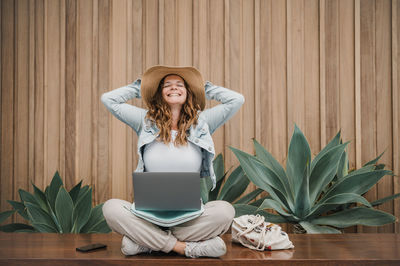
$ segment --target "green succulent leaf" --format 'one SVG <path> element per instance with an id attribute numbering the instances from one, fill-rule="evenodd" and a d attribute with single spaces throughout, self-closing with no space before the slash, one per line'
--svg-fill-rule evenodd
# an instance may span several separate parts
<path id="1" fill-rule="evenodd" d="M 296 216 L 301 218 L 307 216 L 311 207 L 310 202 L 309 180 L 309 179 L 311 168 L 310 163 L 307 163 L 306 167 L 303 174 L 302 181 L 301 185 L 299 189 L 299 193 L 297 193 L 297 195 L 295 203 L 295 209 L 294 213 Z"/>
<path id="2" fill-rule="evenodd" d="M 400 193 L 399 193 L 392 195 L 375 201 L 370 203 L 373 206 L 377 206 L 382 204 L 388 201 L 393 200 L 399 197 L 400 197 Z"/>
<path id="3" fill-rule="evenodd" d="M 276 215 L 265 211 L 261 211 L 256 207 L 251 205 L 243 204 L 234 204 L 235 212 L 235 217 L 240 217 L 238 216 L 249 214 L 247 215 L 254 214 L 252 215 L 258 214 L 263 215 L 268 222 L 277 223 L 284 223 L 288 221 L 287 219 L 279 215 Z"/>
<path id="4" fill-rule="evenodd" d="M 320 158 L 316 164 L 311 172 L 309 183 L 310 187 L 310 201 L 313 203 L 318 197 L 321 193 L 324 188 L 331 182 L 337 172 L 338 165 L 345 148 L 348 143 L 338 145 L 332 148 L 326 152 Z"/>
<path id="5" fill-rule="evenodd" d="M 341 179 L 347 175 L 348 175 L 348 167 L 349 163 L 348 159 L 348 155 L 346 151 L 345 150 L 342 154 L 342 155 L 339 162 L 337 174 L 338 179 Z"/>
<path id="6" fill-rule="evenodd" d="M 348 193 L 353 193 L 361 195 L 368 191 L 374 185 L 384 176 L 391 173 L 391 171 L 383 170 L 375 170 L 375 171 L 352 175 L 344 178 L 335 183 L 329 191 L 325 194 L 321 200 L 322 201 L 337 194 Z"/>
<path id="7" fill-rule="evenodd" d="M 258 159 L 251 155 L 237 149 L 230 147 L 238 159 L 242 168 L 247 176 L 255 185 L 269 193 L 273 199 L 277 200 L 281 205 L 288 209 L 293 210 L 293 203 L 290 199 L 285 193 L 282 183 L 280 183 L 279 179 L 274 172 L 261 163 Z"/>
<path id="8" fill-rule="evenodd" d="M 39 204 L 34 196 L 30 193 L 22 189 L 20 189 L 18 190 L 21 200 L 24 204 L 29 203 L 39 206 Z"/>
<path id="9" fill-rule="evenodd" d="M 24 219 L 29 220 L 29 218 L 26 209 L 25 205 L 21 202 L 9 200 L 7 200 L 12 206 Z"/>
<path id="10" fill-rule="evenodd" d="M 74 207 L 72 198 L 71 198 L 69 193 L 67 192 L 63 186 L 61 186 L 57 195 L 56 201 L 55 204 L 55 210 L 56 216 L 58 220 L 60 223 L 62 230 L 63 233 L 67 233 L 71 232 L 72 224 L 72 219 L 73 207 Z"/>
<path id="11" fill-rule="evenodd" d="M 273 199 L 269 196 L 264 196 L 266 197 L 263 197 L 251 203 L 250 204 L 250 205 L 259 207 L 264 201 L 266 199 Z"/>
<path id="12" fill-rule="evenodd" d="M 257 189 L 247 194 L 241 198 L 236 201 L 235 203 L 238 204 L 246 204 L 250 202 L 252 200 L 256 198 L 259 194 L 263 192 L 263 190 L 259 188 L 257 188 Z"/>
<path id="13" fill-rule="evenodd" d="M 220 200 L 224 200 L 230 202 L 232 202 L 238 198 L 246 189 L 250 181 L 247 177 L 242 169 L 242 167 L 238 166 L 232 173 L 226 181 L 219 194 L 218 199 Z"/>
<path id="14" fill-rule="evenodd" d="M 82 227 L 81 232 L 82 233 L 87 233 L 91 232 L 96 225 L 103 220 L 104 220 L 104 217 L 102 211 L 103 204 L 100 204 L 91 209 L 89 218 L 86 224 Z"/>
<path id="15" fill-rule="evenodd" d="M 280 214 L 284 216 L 293 216 L 293 215 L 284 210 L 280 204 L 276 201 L 273 199 L 265 199 L 262 204 L 258 207 L 257 211 L 263 210 L 266 209 L 273 209 L 279 213 Z"/>
<path id="16" fill-rule="evenodd" d="M 285 191 L 289 194 L 293 200 L 294 196 L 294 192 L 291 189 L 288 178 L 283 168 L 275 158 L 259 143 L 258 143 L 256 139 L 253 139 L 253 142 L 256 153 L 257 158 L 262 162 L 270 169 L 274 172 L 275 172 L 277 176 L 285 187 Z"/>
<path id="17" fill-rule="evenodd" d="M 207 179 L 210 179 L 210 177 L 200 178 L 200 191 L 202 200 L 205 205 L 209 200 L 209 191 L 210 189 L 207 184 Z"/>
<path id="18" fill-rule="evenodd" d="M 306 169 L 306 165 L 311 161 L 311 153 L 309 145 L 307 140 L 299 128 L 295 125 L 294 132 L 292 136 L 291 141 L 289 146 L 288 155 L 286 166 L 286 173 L 292 188 L 291 191 L 294 191 L 294 195 L 296 199 L 296 197 L 302 183 L 303 174 Z"/>
<path id="19" fill-rule="evenodd" d="M 69 194 L 74 204 L 75 204 L 79 194 L 81 187 L 82 183 L 82 179 L 78 184 L 73 187 L 69 192 Z"/>
<path id="20" fill-rule="evenodd" d="M 76 204 L 73 211 L 73 220 L 74 222 L 72 231 L 75 233 L 79 233 L 81 229 L 87 222 L 89 218 L 91 209 L 92 199 L 92 189 L 90 188 L 86 190 L 85 194 L 79 194 L 77 203 Z"/>
<path id="21" fill-rule="evenodd" d="M 364 164 L 364 166 L 373 165 L 375 165 L 382 156 L 383 156 L 384 152 L 382 152 L 379 156 L 372 160 Z"/>
<path id="22" fill-rule="evenodd" d="M 340 144 L 341 144 L 341 131 L 339 131 L 333 139 L 323 148 L 313 160 L 311 164 L 311 170 L 312 172 L 316 164 L 325 153 L 327 152 L 332 148 Z"/>
<path id="23" fill-rule="evenodd" d="M 334 228 L 326 226 L 321 226 L 310 223 L 305 221 L 302 221 L 298 223 L 306 230 L 308 234 L 339 234 L 342 232 Z"/>
<path id="24" fill-rule="evenodd" d="M 15 213 L 15 210 L 8 210 L 10 211 L 5 211 L 0 213 L 0 224 L 2 223 L 14 213 Z"/>
<path id="25" fill-rule="evenodd" d="M 21 232 L 22 230 L 32 232 L 34 231 L 34 228 L 31 226 L 26 224 L 18 223 L 10 223 L 12 224 L 8 224 L 1 226 L 0 227 L 0 231 L 5 232 Z"/>
<path id="26" fill-rule="evenodd" d="M 354 207 L 356 208 L 349 209 L 326 216 L 319 217 L 311 221 L 314 224 L 330 225 L 339 228 L 343 228 L 355 225 L 378 226 L 386 224 L 396 222 L 396 217 L 388 213 L 371 208 L 359 207 Z"/>
<path id="27" fill-rule="evenodd" d="M 43 210 L 38 206 L 34 204 L 28 202 L 24 204 L 26 205 L 28 215 L 32 224 L 36 229 L 35 224 L 44 224 L 48 227 L 53 229 L 51 230 L 54 230 L 54 232 L 58 232 L 57 227 L 54 222 L 50 215 L 45 211 Z M 36 230 L 40 231 L 39 229 Z"/>
<path id="28" fill-rule="evenodd" d="M 41 223 L 33 223 L 32 226 L 38 231 L 44 233 L 58 233 L 60 232 L 56 230 L 56 229 L 52 227 L 47 224 Z"/>
<path id="29" fill-rule="evenodd" d="M 111 231 L 111 230 L 108 226 L 105 220 L 102 220 L 100 221 L 92 227 L 88 233 L 110 233 Z"/>
<path id="30" fill-rule="evenodd" d="M 63 184 L 61 177 L 59 175 L 58 171 L 56 171 L 55 175 L 54 175 L 49 187 L 48 192 L 48 197 L 47 197 L 50 204 L 51 209 L 54 211 L 55 211 L 55 204 L 56 198 L 60 188 Z"/>
<path id="31" fill-rule="evenodd" d="M 315 216 L 320 215 L 334 209 L 340 205 L 345 204 L 358 202 L 368 207 L 372 207 L 370 203 L 363 197 L 357 194 L 353 193 L 340 193 L 342 194 L 337 194 L 327 199 L 320 202 L 313 207 L 308 216 Z"/>
<path id="32" fill-rule="evenodd" d="M 32 183 L 32 185 L 34 188 L 34 196 L 37 202 L 42 209 L 49 213 L 48 204 L 48 202 L 46 196 L 43 191 L 42 191 L 38 188 Z"/>
<path id="33" fill-rule="evenodd" d="M 221 188 L 221 186 L 224 180 L 225 175 L 226 176 L 226 172 L 222 177 L 222 179 L 220 176 L 216 182 L 216 186 L 215 189 L 209 192 L 209 201 L 216 200 L 218 196 L 218 194 Z M 211 182 L 211 188 L 212 186 L 212 180 Z"/>
<path id="34" fill-rule="evenodd" d="M 222 154 L 218 154 L 216 158 L 213 160 L 213 164 L 214 172 L 216 176 L 217 180 L 215 181 L 219 181 L 222 177 L 223 179 L 224 173 L 225 175 L 225 170 L 223 158 Z"/>

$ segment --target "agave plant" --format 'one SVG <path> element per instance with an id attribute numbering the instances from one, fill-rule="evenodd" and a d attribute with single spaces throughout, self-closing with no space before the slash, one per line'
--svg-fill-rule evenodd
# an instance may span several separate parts
<path id="1" fill-rule="evenodd" d="M 232 203 L 234 207 L 237 206 L 241 206 L 248 203 L 252 206 L 259 206 L 263 201 L 266 197 L 262 198 L 251 203 L 259 194 L 264 191 L 261 189 L 257 189 L 247 194 L 242 197 L 240 197 L 246 189 L 250 181 L 244 172 L 240 165 L 231 172 L 224 185 L 221 184 L 230 171 L 225 172 L 225 168 L 222 154 L 220 154 L 214 159 L 213 164 L 217 182 L 216 184 L 216 188 L 211 192 L 212 184 L 211 177 L 201 178 L 201 196 L 204 203 L 215 200 L 223 200 Z"/>
<path id="2" fill-rule="evenodd" d="M 363 195 L 385 175 L 392 175 L 392 171 L 384 170 L 384 164 L 376 165 L 381 155 L 377 158 L 365 164 L 362 168 L 351 171 L 348 170 L 348 156 L 345 150 L 348 143 L 341 143 L 340 131 L 312 160 L 309 144 L 300 129 L 296 125 L 290 142 L 285 170 L 271 154 L 254 139 L 255 156 L 231 147 L 245 173 L 254 184 L 269 194 L 271 198 L 266 198 L 259 207 L 244 205 L 235 206 L 238 214 L 251 213 L 259 213 L 265 216 L 270 222 L 281 223 L 292 223 L 300 226 L 308 233 L 342 233 L 338 229 L 355 225 L 378 226 L 395 222 L 397 218 L 388 213 L 373 208 L 373 207 L 400 196 L 400 194 L 393 195 L 370 203 Z M 278 214 L 270 213 L 264 209 L 274 209 Z"/>
<path id="3" fill-rule="evenodd" d="M 14 223 L 0 226 L 0 231 L 9 232 L 38 232 L 61 233 L 107 233 L 111 231 L 108 226 L 103 216 L 102 209 L 102 203 L 92 208 L 92 189 L 88 185 L 81 187 L 82 180 L 68 192 L 66 190 L 60 177 L 58 172 L 56 172 L 49 186 L 46 187 L 45 192 L 42 191 L 32 183 L 34 190 L 33 194 L 19 188 L 20 202 L 17 201 L 7 200 L 14 209 L 0 213 L 0 225 L 11 215 L 16 212 L 31 224 Z"/>

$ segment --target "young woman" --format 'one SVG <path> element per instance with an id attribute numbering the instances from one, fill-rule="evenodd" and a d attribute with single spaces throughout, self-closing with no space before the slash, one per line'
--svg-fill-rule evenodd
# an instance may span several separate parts
<path id="1" fill-rule="evenodd" d="M 240 94 L 226 88 L 216 86 L 209 82 L 204 83 L 201 73 L 195 67 L 181 67 L 155 66 L 148 69 L 141 78 L 131 84 L 103 94 L 101 100 L 110 112 L 120 120 L 130 126 L 138 135 L 138 161 L 137 172 L 176 172 L 180 171 L 191 172 L 200 172 L 201 177 L 211 176 L 214 190 L 216 181 L 212 162 L 215 155 L 215 151 L 211 134 L 233 116 L 239 109 L 244 102 L 244 97 Z M 132 203 L 118 199 L 110 199 L 103 205 L 103 214 L 110 228 L 123 236 L 121 251 L 124 255 L 132 255 L 154 251 L 162 251 L 167 253 L 173 251 L 188 257 L 218 257 L 226 254 L 226 247 L 224 242 L 219 236 L 223 234 L 228 230 L 235 215 L 235 211 L 231 204 L 225 201 L 211 201 L 204 205 L 204 212 L 198 217 L 192 220 L 170 228 L 162 228 L 134 215 L 129 211 Z M 142 97 L 149 110 L 126 104 L 129 99 Z M 206 98 L 216 100 L 222 103 L 214 107 L 204 110 Z"/>

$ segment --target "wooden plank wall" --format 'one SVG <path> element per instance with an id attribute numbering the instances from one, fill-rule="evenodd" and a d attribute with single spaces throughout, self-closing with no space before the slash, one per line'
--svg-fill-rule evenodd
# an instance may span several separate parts
<path id="1" fill-rule="evenodd" d="M 256 138 L 284 164 L 288 145 L 295 123 L 304 131 L 314 155 L 341 129 L 345 141 L 350 140 L 349 155 L 351 169 L 357 167 L 385 151 L 382 161 L 398 175 L 400 171 L 399 129 L 400 125 L 399 60 L 400 0 L 394 0 L 186 0 L 89 0 L 85 1 L 67 0 L 1 0 L 0 5 L 0 37 L 1 127 L 0 211 L 8 209 L 7 199 L 18 199 L 18 188 L 32 191 L 30 181 L 44 189 L 58 169 L 68 189 L 82 179 L 94 187 L 94 203 L 99 203 L 113 197 L 132 200 L 131 172 L 136 168 L 136 136 L 132 130 L 110 115 L 100 101 L 101 94 L 134 81 L 147 68 L 155 64 L 182 65 L 193 65 L 200 69 L 206 79 L 239 92 L 245 96 L 246 101 L 240 112 L 213 135 L 217 153 L 223 152 L 227 169 L 238 164 L 228 145 L 253 153 L 252 138 Z M 387 176 L 366 195 L 369 201 L 400 192 L 398 177 Z M 400 232 L 400 227 L 398 223 L 378 228 L 356 227 L 347 230 L 362 232 Z M 385 203 L 381 208 L 400 217 L 399 201 Z M 128 103 L 144 106 L 138 98 Z M 218 103 L 207 101 L 207 108 Z M 250 185 L 247 191 L 253 190 L 255 185 Z"/>

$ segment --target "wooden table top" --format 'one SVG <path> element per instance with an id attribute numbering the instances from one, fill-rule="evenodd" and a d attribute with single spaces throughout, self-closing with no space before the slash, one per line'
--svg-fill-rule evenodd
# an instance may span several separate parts
<path id="1" fill-rule="evenodd" d="M 255 251 L 231 242 L 231 235 L 226 234 L 222 237 L 227 245 L 227 254 L 217 259 L 206 258 L 194 259 L 184 257 L 172 252 L 168 254 L 160 252 L 146 255 L 130 256 L 125 256 L 120 252 L 121 236 L 115 233 L 107 234 L 63 234 L 21 233 L 0 233 L 0 265 L 86 265 L 90 264 L 103 265 L 161 265 L 183 265 L 187 264 L 200 265 L 208 264 L 213 265 L 260 265 L 270 264 L 289 265 L 311 265 L 315 264 L 332 265 L 400 265 L 400 234 L 338 234 L 330 235 L 288 234 L 295 247 L 294 249 L 277 251 Z M 108 245 L 107 249 L 86 253 L 76 252 L 75 248 L 81 246 L 99 242 Z"/>

